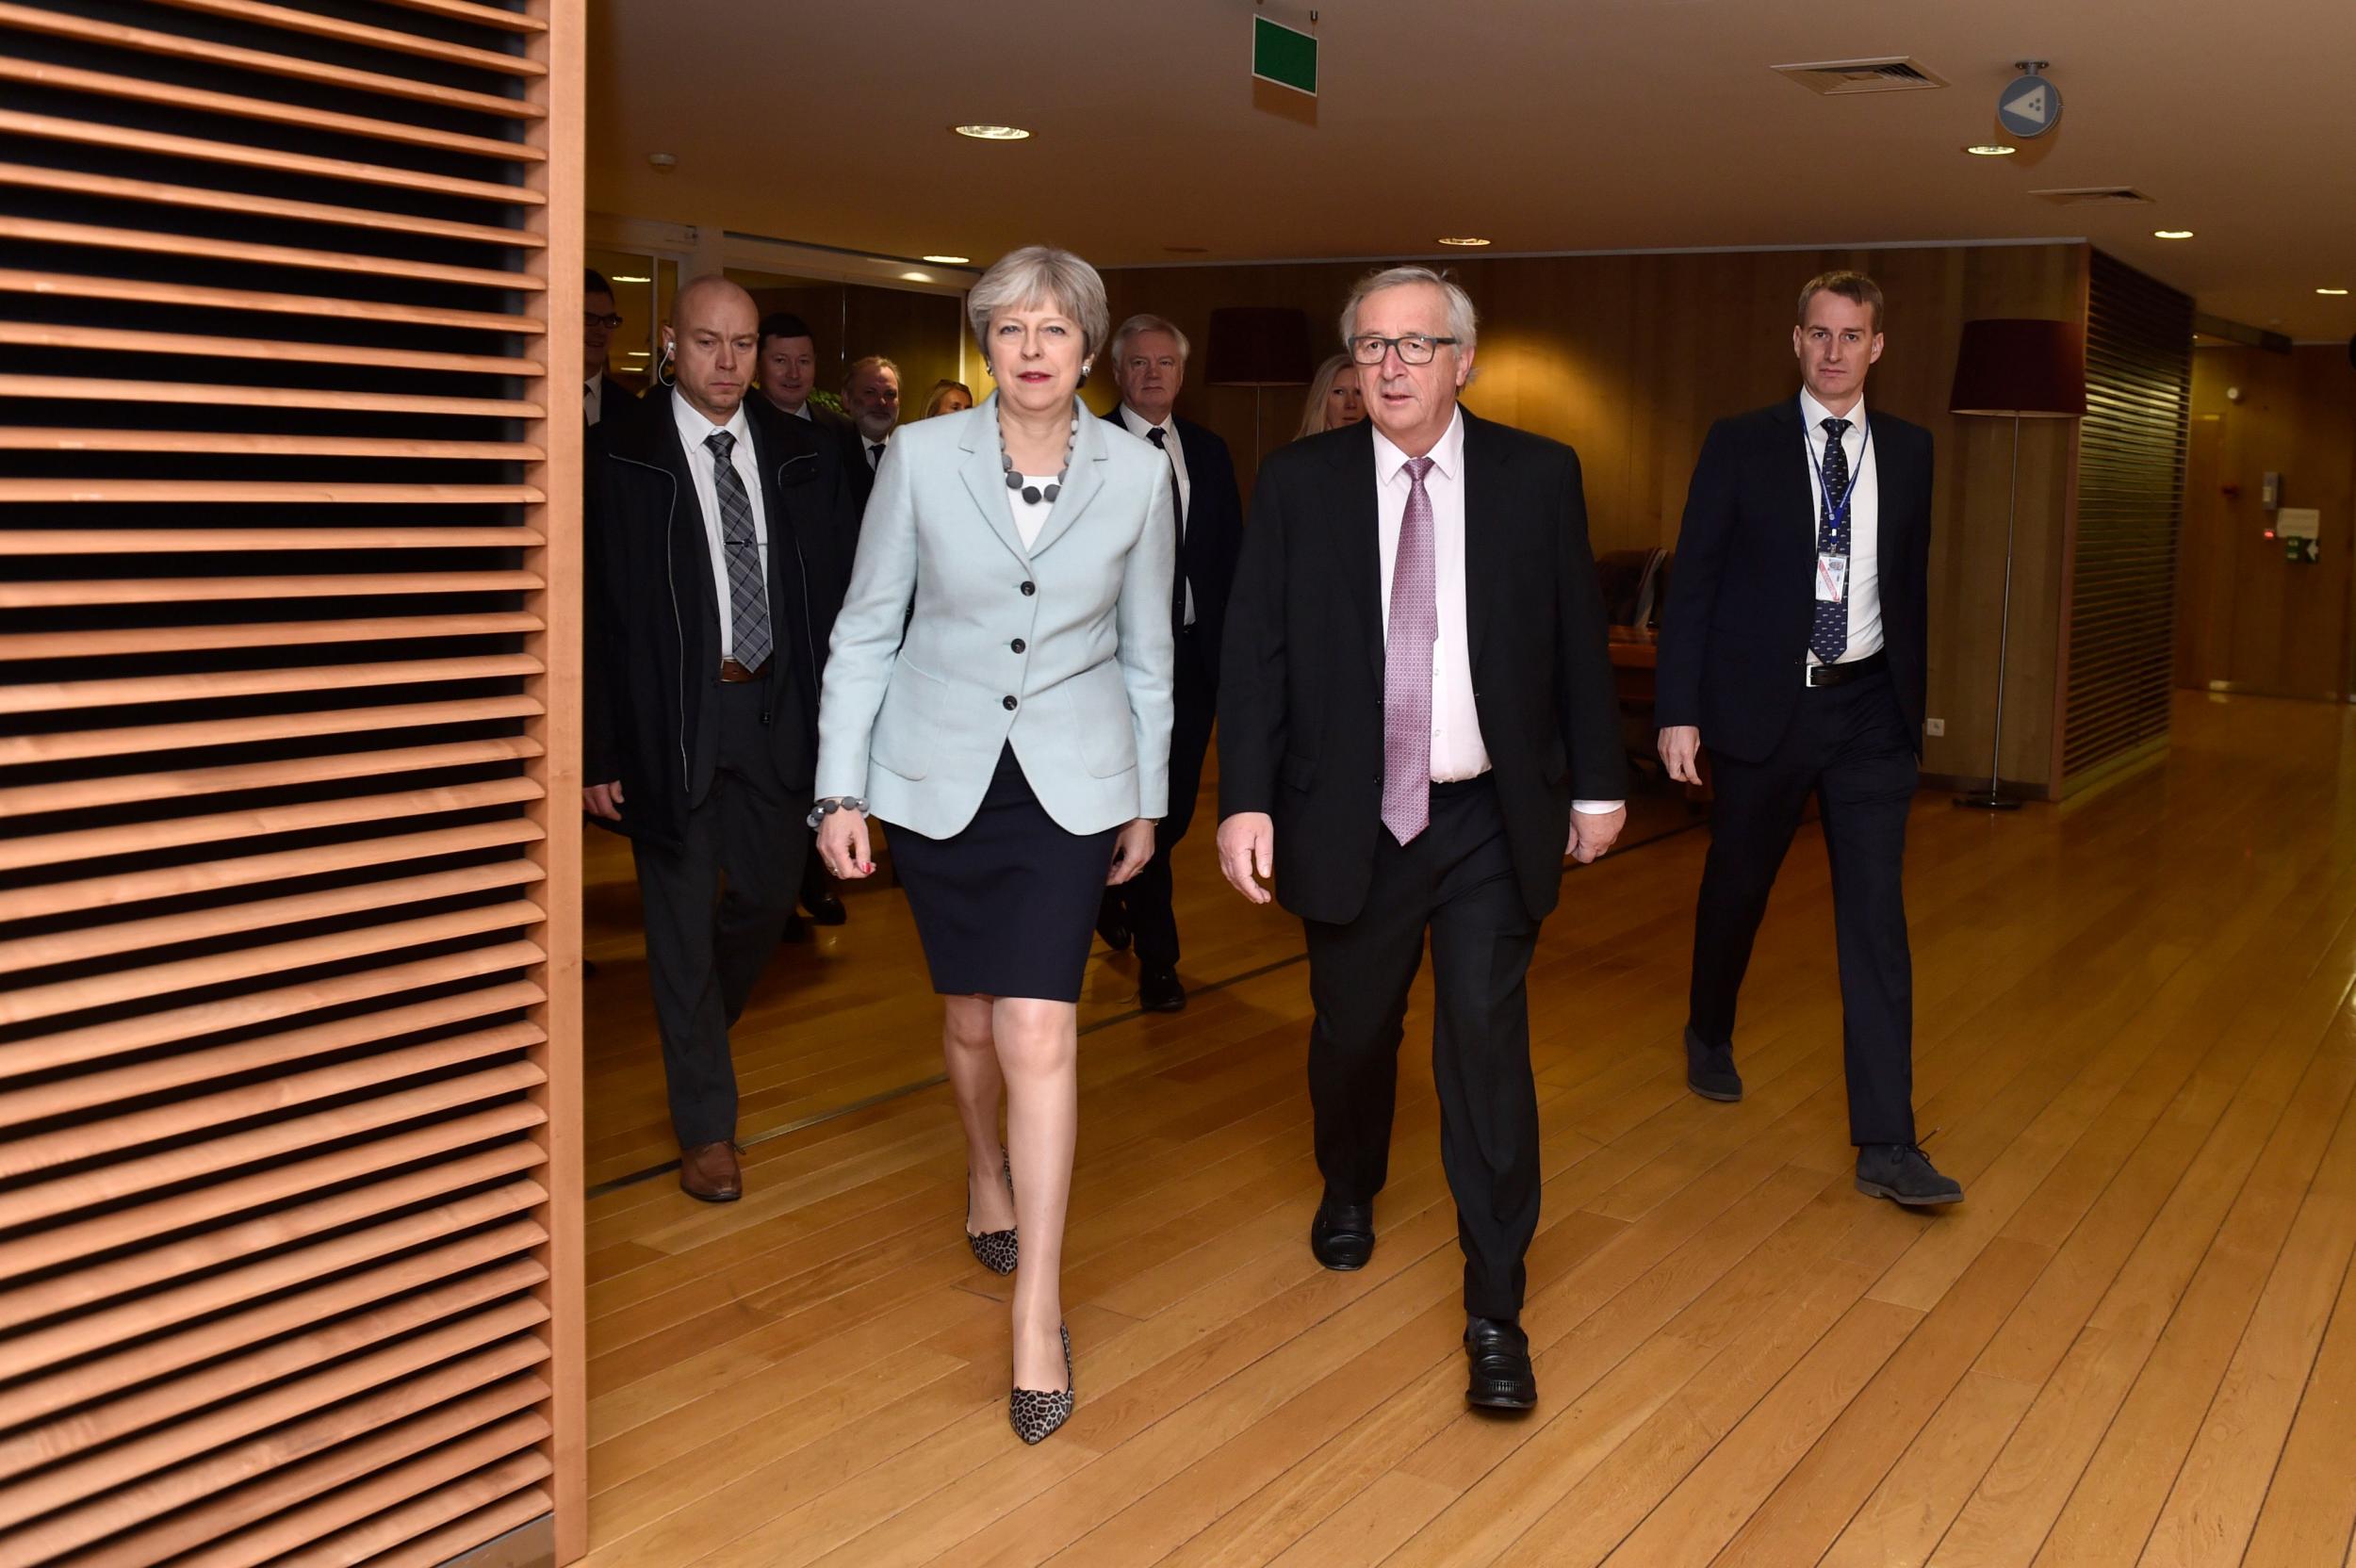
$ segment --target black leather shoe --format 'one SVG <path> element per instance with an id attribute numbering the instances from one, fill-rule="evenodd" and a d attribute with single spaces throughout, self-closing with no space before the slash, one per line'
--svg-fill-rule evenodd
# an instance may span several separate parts
<path id="1" fill-rule="evenodd" d="M 808 926 L 799 914 L 788 914 L 781 935 L 781 940 L 790 943 L 807 942 L 810 939 Z"/>
<path id="2" fill-rule="evenodd" d="M 1733 1064 L 1731 1044 L 1711 1044 L 1701 1039 L 1692 1028 L 1687 1027 L 1684 1037 L 1688 1067 L 1688 1084 L 1693 1092 L 1704 1098 L 1726 1102 L 1741 1102 L 1743 1092 L 1742 1080 Z"/>
<path id="3" fill-rule="evenodd" d="M 1960 1184 L 1939 1173 L 1918 1147 L 1912 1145 L 1860 1145 L 1857 1163 L 1856 1186 L 1863 1194 L 1884 1198 L 1912 1208 L 1958 1203 L 1964 1196 Z"/>
<path id="4" fill-rule="evenodd" d="M 1464 1339 L 1470 1367 L 1466 1401 L 1476 1407 L 1511 1410 L 1531 1410 L 1537 1401 L 1537 1392 L 1527 1335 L 1516 1323 L 1470 1315 Z"/>
<path id="5" fill-rule="evenodd" d="M 840 898 L 829 891 L 804 901 L 803 907 L 807 910 L 810 923 L 821 926 L 839 926 L 847 923 L 847 911 Z"/>
<path id="6" fill-rule="evenodd" d="M 1317 1260 L 1330 1271 L 1353 1271 L 1363 1268 L 1369 1260 L 1376 1241 L 1372 1204 L 1341 1204 L 1329 1197 L 1321 1201 L 1310 1230 L 1310 1247 Z"/>
<path id="7" fill-rule="evenodd" d="M 1117 902 L 1108 896 L 1100 905 L 1100 911 L 1094 929 L 1113 952 L 1126 952 L 1132 944 L 1132 935 L 1124 911 Z"/>
<path id="8" fill-rule="evenodd" d="M 1142 971 L 1140 974 L 1139 1004 L 1144 1010 L 1158 1012 L 1176 1012 L 1185 1009 L 1188 994 L 1172 971 L 1157 969 Z"/>

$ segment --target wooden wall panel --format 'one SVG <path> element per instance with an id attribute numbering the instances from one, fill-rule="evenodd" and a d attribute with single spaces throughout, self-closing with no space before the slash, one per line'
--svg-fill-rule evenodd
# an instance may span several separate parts
<path id="1" fill-rule="evenodd" d="M 1797 392 L 1790 335 L 1799 286 L 1831 267 L 1855 267 L 1878 278 L 1890 298 L 1889 346 L 1868 386 L 1872 403 L 1930 428 L 1939 452 L 1933 570 L 1929 713 L 1945 720 L 1946 735 L 1926 740 L 1925 769 L 1933 774 L 1985 775 L 1992 728 L 2010 423 L 1952 416 L 1945 408 L 1962 321 L 1990 316 L 2083 317 L 2086 251 L 2082 245 L 2046 245 L 1472 259 L 1453 267 L 1482 314 L 1478 376 L 1465 400 L 1476 412 L 1569 442 L 1580 452 L 1596 548 L 1674 545 L 1693 464 L 1711 421 Z M 2070 423 L 2029 422 L 2022 432 L 2021 507 L 2002 773 L 2006 780 L 2047 792 L 2058 783 L 2053 763 L 2063 533 L 2076 441 Z M 1180 406 L 1227 438 L 1249 484 L 1255 441 L 1252 391 L 1203 385 L 1200 369 L 1210 310 L 1227 304 L 1291 305 L 1308 312 L 1317 345 L 1338 344 L 1337 307 L 1365 263 L 1121 269 L 1105 273 L 1114 320 L 1137 310 L 1169 316 L 1194 338 L 1197 363 Z M 1270 388 L 1260 421 L 1260 451 L 1289 439 L 1301 414 L 1301 391 Z M 1088 389 L 1099 407 L 1117 397 L 1107 378 Z"/>
<path id="2" fill-rule="evenodd" d="M 2356 372 L 2341 345 L 2303 345 L 2283 355 L 2247 348 L 2200 348 L 2193 352 L 2191 432 L 2180 568 L 2183 602 L 2177 629 L 2174 675 L 2178 685 L 2313 697 L 2351 695 L 2351 558 L 2356 549 Z M 2282 504 L 2322 511 L 2322 558 L 2312 565 L 2287 562 L 2281 542 L 2266 537 L 2273 518 L 2262 508 L 2261 482 L 2267 471 L 2283 475 Z"/>
<path id="3" fill-rule="evenodd" d="M 2070 528 L 2060 771 L 2066 789 L 2166 742 L 2173 683 L 2178 537 L 2183 520 L 2190 398 L 2193 315 L 2191 299 L 2098 252 L 2090 259 L 2087 324 L 2087 412 L 2081 433 L 2077 498 Z"/>
<path id="4" fill-rule="evenodd" d="M 577 718 L 580 449 L 572 336 L 581 263 L 581 0 L 329 0 L 298 8 L 227 0 L 61 0 L 0 8 L 0 1564 L 437 1560 L 541 1516 L 564 1560 L 585 1548 L 580 1281 Z"/>

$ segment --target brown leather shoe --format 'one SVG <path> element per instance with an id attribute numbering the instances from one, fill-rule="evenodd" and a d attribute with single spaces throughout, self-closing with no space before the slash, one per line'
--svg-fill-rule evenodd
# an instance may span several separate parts
<path id="1" fill-rule="evenodd" d="M 718 1141 L 682 1150 L 679 1169 L 679 1185 L 686 1194 L 700 1200 L 714 1203 L 735 1201 L 742 1196 L 742 1174 L 736 1148 L 730 1141 Z"/>

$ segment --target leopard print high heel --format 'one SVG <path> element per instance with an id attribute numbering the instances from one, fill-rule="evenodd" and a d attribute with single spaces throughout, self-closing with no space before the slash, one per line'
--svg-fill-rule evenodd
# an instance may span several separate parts
<path id="1" fill-rule="evenodd" d="M 976 1234 L 971 1231 L 972 1213 L 970 1198 L 966 1222 L 966 1239 L 975 1259 L 1000 1276 L 1011 1275 L 1019 1266 L 1019 1227 Z M 1006 1157 L 1002 1168 L 1011 1195 L 1010 1155 Z"/>
<path id="2" fill-rule="evenodd" d="M 1075 1405 L 1076 1387 L 1072 1345 L 1068 1325 L 1059 1325 L 1067 1371 L 1067 1388 L 1062 1391 L 1037 1391 L 1015 1387 L 1010 1391 L 1009 1420 L 1014 1432 L 1027 1445 L 1036 1446 L 1055 1431 L 1070 1419 Z"/>

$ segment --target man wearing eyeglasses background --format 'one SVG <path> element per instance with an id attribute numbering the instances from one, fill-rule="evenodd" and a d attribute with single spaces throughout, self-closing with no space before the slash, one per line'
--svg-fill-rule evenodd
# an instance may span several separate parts
<path id="1" fill-rule="evenodd" d="M 1361 1268 L 1375 1248 L 1374 1200 L 1385 1182 L 1404 1006 L 1430 935 L 1441 1146 L 1465 1256 L 1467 1399 L 1478 1406 L 1526 1410 L 1537 1399 L 1528 1339 L 1518 1322 L 1540 1200 L 1539 1132 L 1525 980 L 1542 920 L 1557 904 L 1564 856 L 1590 862 L 1607 851 L 1624 825 L 1625 759 L 1577 455 L 1562 445 L 1472 416 L 1457 401 L 1474 368 L 1477 313 L 1462 288 L 1431 269 L 1402 266 L 1362 280 L 1343 310 L 1342 334 L 1361 374 L 1369 420 L 1280 447 L 1262 466 L 1229 608 L 1219 697 L 1220 864 L 1229 881 L 1255 904 L 1276 896 L 1304 922 L 1315 1014 L 1308 1063 L 1322 1199 L 1310 1229 L 1311 1250 L 1329 1269 Z"/>
<path id="2" fill-rule="evenodd" d="M 611 283 L 595 270 L 585 270 L 584 295 L 584 414 L 586 425 L 592 429 L 635 406 L 640 395 L 613 379 L 606 368 L 612 336 L 622 322 Z"/>

